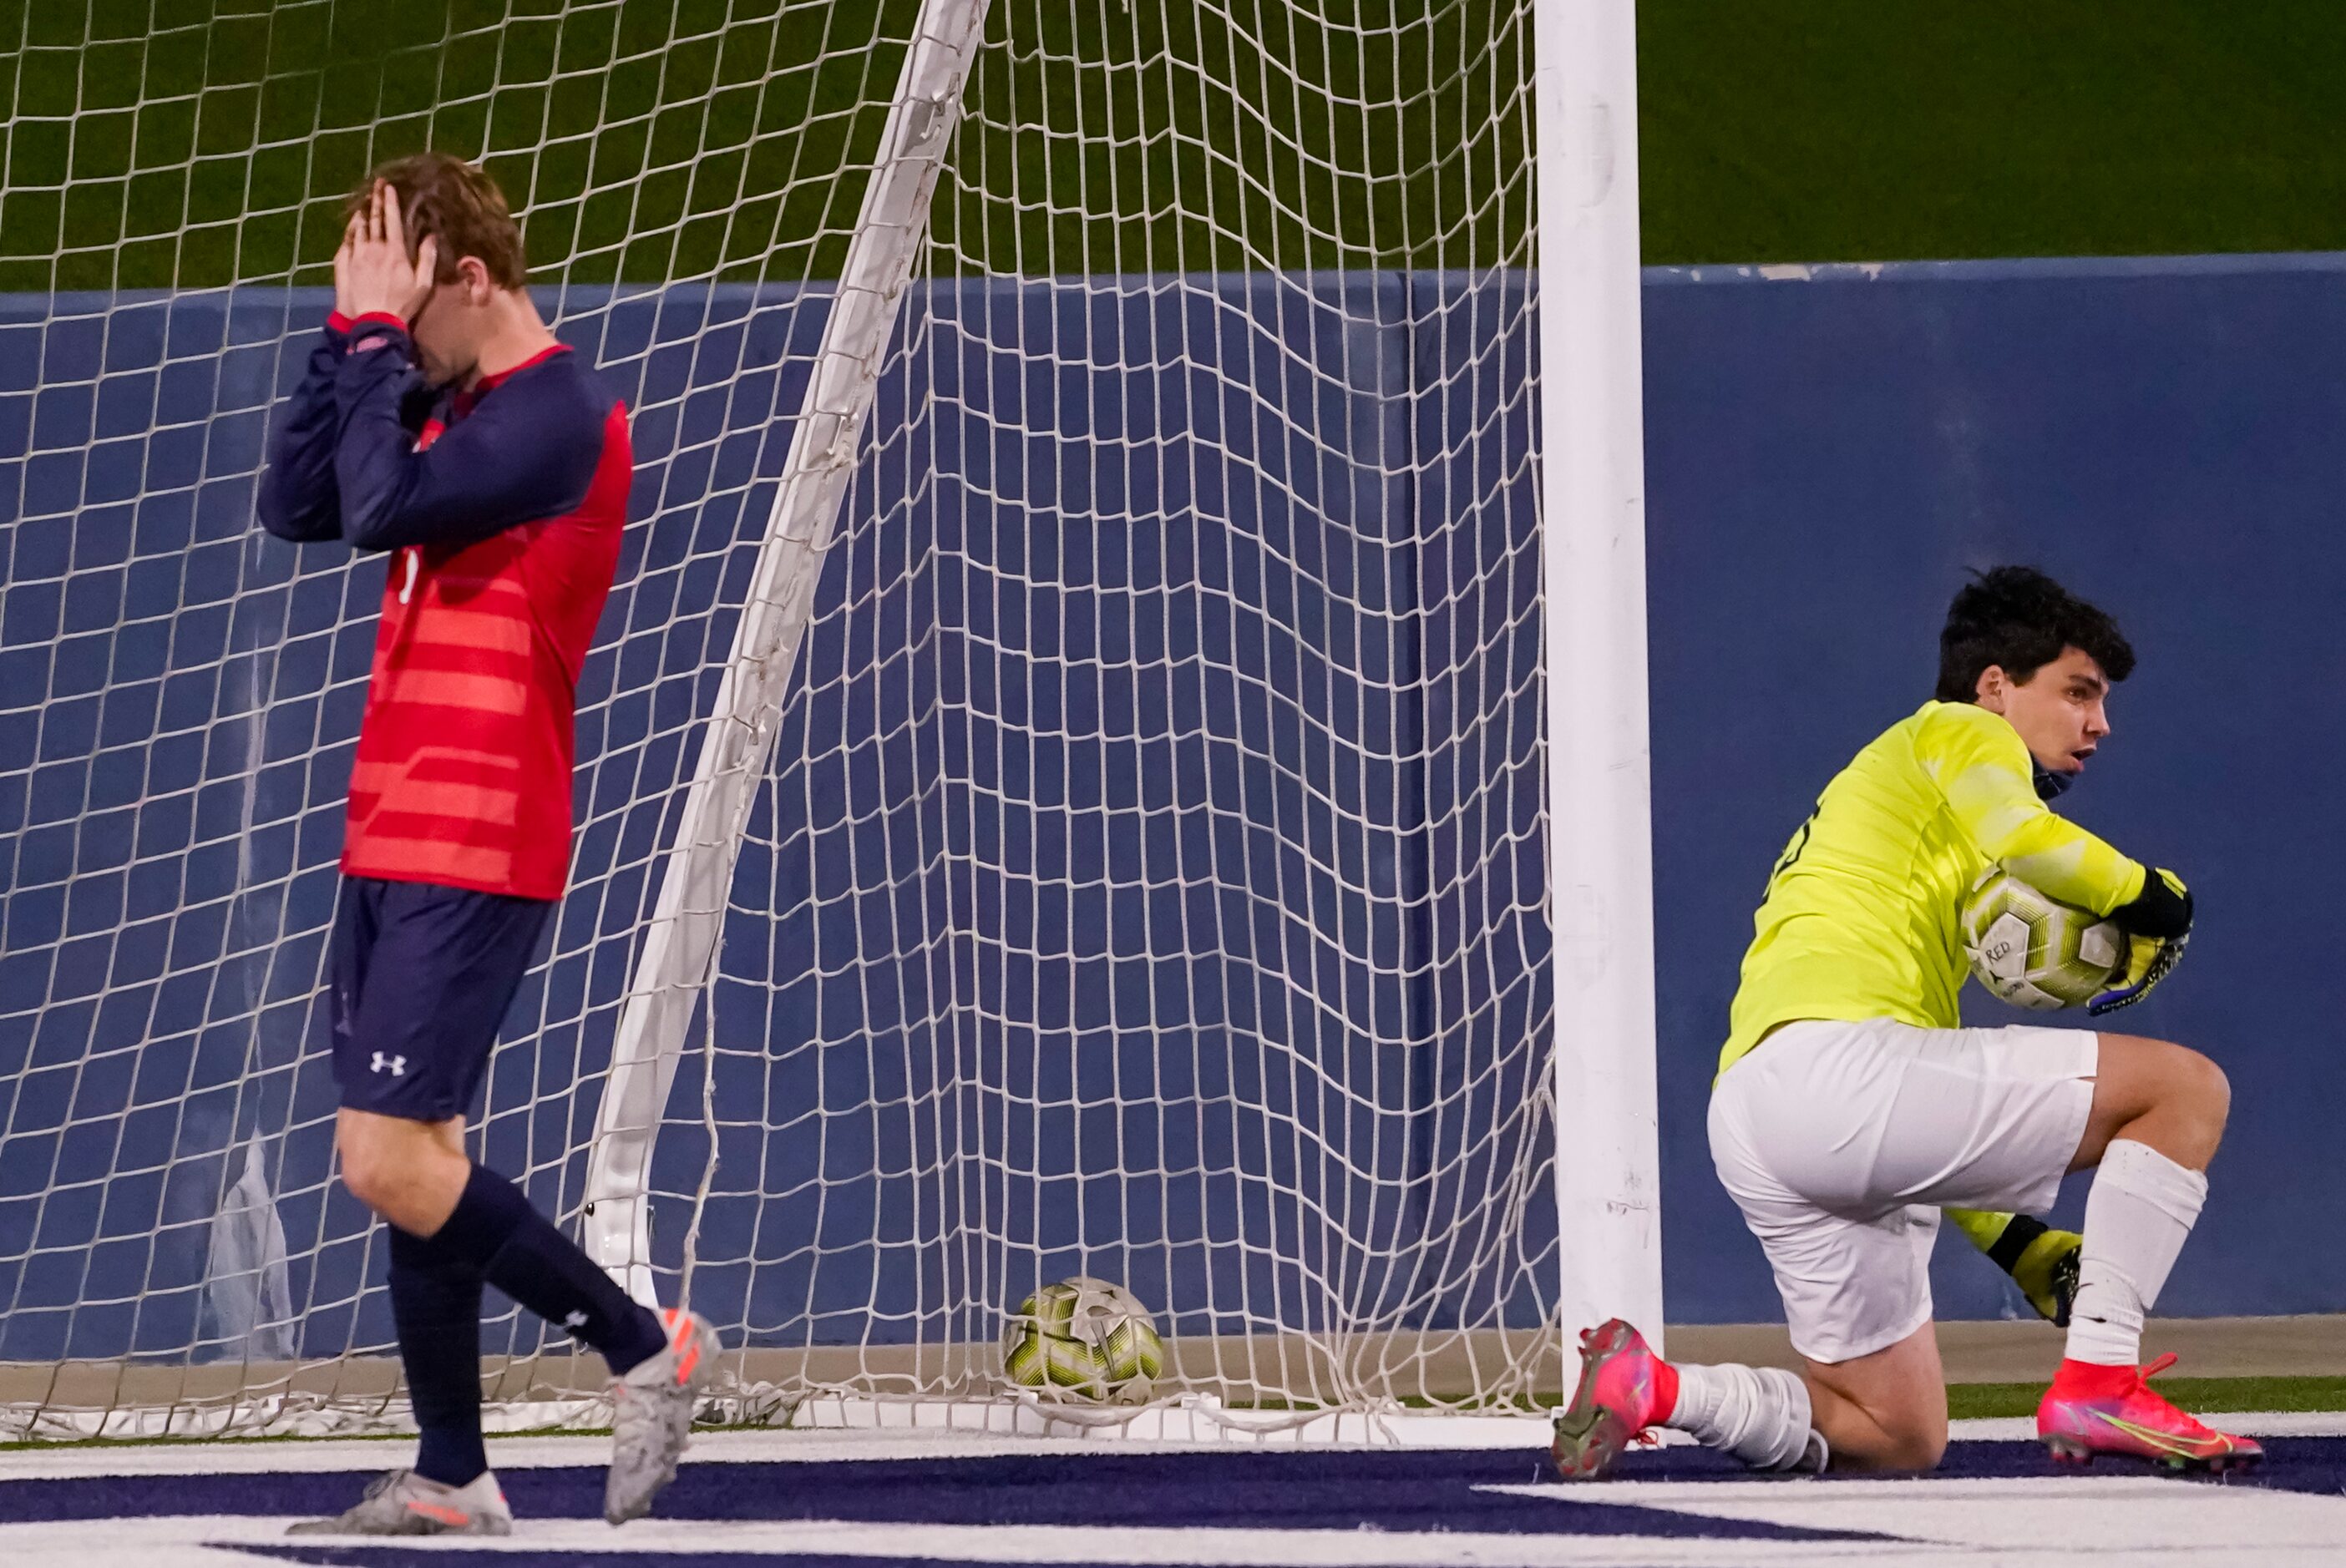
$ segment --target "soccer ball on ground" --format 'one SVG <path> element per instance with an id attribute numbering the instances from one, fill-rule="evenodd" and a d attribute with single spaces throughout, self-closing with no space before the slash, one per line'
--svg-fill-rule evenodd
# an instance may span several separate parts
<path id="1" fill-rule="evenodd" d="M 1163 1343 L 1148 1308 L 1126 1288 L 1093 1278 L 1076 1277 L 1046 1286 L 1026 1298 L 1007 1319 L 1002 1344 L 1005 1376 L 1015 1386 L 1038 1390 L 1058 1398 L 1134 1404 L 1149 1400 L 1164 1364 Z"/>
<path id="2" fill-rule="evenodd" d="M 1974 974 L 1986 990 L 2006 1003 L 2034 1010 L 2052 1010 L 2082 1004 L 2106 989 L 2126 952 L 2126 936 L 2114 922 L 2056 901 L 1999 867 L 1992 867 L 1973 885 L 1961 911 L 1961 932 Z"/>

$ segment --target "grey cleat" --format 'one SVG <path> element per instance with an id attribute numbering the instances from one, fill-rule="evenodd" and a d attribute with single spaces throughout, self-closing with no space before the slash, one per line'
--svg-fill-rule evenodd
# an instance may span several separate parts
<path id="1" fill-rule="evenodd" d="M 463 1487 L 454 1487 L 424 1478 L 409 1470 L 394 1470 L 370 1481 L 360 1502 L 338 1517 L 303 1521 L 290 1526 L 289 1535 L 333 1534 L 383 1536 L 443 1534 L 503 1536 L 511 1533 L 512 1513 L 492 1471 L 485 1472 Z"/>
<path id="2" fill-rule="evenodd" d="M 672 1309 L 660 1313 L 669 1346 L 614 1380 L 615 1414 L 613 1455 L 607 1481 L 605 1518 L 615 1526 L 646 1514 L 658 1492 L 675 1478 L 699 1396 L 714 1378 L 718 1348 L 712 1327 L 702 1315 Z"/>

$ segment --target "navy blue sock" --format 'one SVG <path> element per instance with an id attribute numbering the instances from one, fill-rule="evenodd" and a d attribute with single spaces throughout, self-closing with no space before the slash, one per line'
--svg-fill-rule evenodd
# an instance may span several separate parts
<path id="1" fill-rule="evenodd" d="M 421 1431 L 416 1472 L 452 1486 L 465 1485 L 488 1469 L 480 1420 L 480 1349 L 483 1278 L 479 1269 L 393 1226 L 390 1229 L 389 1286 L 398 1340 L 413 1410 Z"/>
<path id="2" fill-rule="evenodd" d="M 539 1317 L 565 1329 L 602 1354 L 614 1375 L 622 1374 L 667 1347 L 668 1337 L 658 1315 L 635 1301 L 536 1209 L 515 1185 L 475 1164 L 455 1209 L 433 1239 L 434 1245 L 473 1263 L 489 1283 Z"/>

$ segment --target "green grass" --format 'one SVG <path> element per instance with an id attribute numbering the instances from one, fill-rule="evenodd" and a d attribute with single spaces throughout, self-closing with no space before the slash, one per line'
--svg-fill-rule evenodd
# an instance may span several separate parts
<path id="1" fill-rule="evenodd" d="M 2346 8 L 2331 0 L 2270 0 L 2238 5 L 2188 0 L 1968 0 L 1960 5 L 1878 4 L 1862 0 L 1779 0 L 1738 4 L 1653 0 L 1640 5 L 1644 234 L 1648 261 L 1760 261 L 2346 249 Z"/>
<path id="2" fill-rule="evenodd" d="M 95 1437 L 70 1439 L 13 1440 L 0 1442 L 0 1452 L 25 1451 L 52 1451 L 64 1449 L 85 1450 L 195 1446 L 223 1443 L 246 1444 L 275 1444 L 316 1441 L 375 1442 L 413 1441 L 413 1433 L 340 1433 L 323 1437 L 292 1434 L 180 1435 L 130 1438 Z M 516 1432 L 495 1434 L 495 1438 L 579 1435 L 566 1429 L 546 1428 Z"/>
<path id="3" fill-rule="evenodd" d="M 2287 1412 L 2346 1410 L 2346 1377 L 2162 1378 L 2156 1382 L 2157 1391 L 2186 1410 L 2201 1412 Z M 2043 1393 L 2043 1384 L 1984 1383 L 1953 1385 L 1948 1390 L 1951 1418 L 2034 1416 Z"/>
<path id="4" fill-rule="evenodd" d="M 2346 1377 L 2257 1377 L 2249 1378 L 2160 1378 L 2155 1385 L 2159 1392 L 2187 1409 L 2198 1411 L 2346 1411 Z M 2034 1416 L 2044 1391 L 2043 1383 L 1970 1383 L 1949 1385 L 1950 1418 Z M 1545 1411 L 1563 1404 L 1564 1391 L 1551 1390 L 1534 1397 L 1533 1407 Z M 1282 1400 L 1260 1400 L 1232 1407 L 1269 1410 L 1293 1408 Z M 1400 1402 L 1411 1409 L 1433 1409 L 1434 1400 L 1406 1396 Z M 1488 1413 L 1520 1413 L 1520 1407 L 1492 1407 Z"/>
<path id="5" fill-rule="evenodd" d="M 0 0 L 0 290 L 203 286 L 240 280 L 323 281 L 344 195 L 377 160 L 432 145 L 483 158 L 524 208 L 536 270 L 579 280 L 822 277 L 837 270 L 862 185 L 836 175 L 872 158 L 916 0 Z M 2323 0 L 2222 6 L 2198 0 L 1968 0 L 1959 6 L 1822 0 L 1646 0 L 1639 5 L 1641 199 L 1647 260 L 1664 263 L 2346 248 L 2346 7 Z M 1516 0 L 994 0 L 954 173 L 933 209 L 950 267 L 1057 272 L 1253 267 L 1477 266 L 1518 254 L 1530 211 L 1526 105 L 1513 88 L 1532 40 Z"/>
<path id="6" fill-rule="evenodd" d="M 430 146 L 480 158 L 525 214 L 534 270 L 582 280 L 834 276 L 862 193 L 860 177 L 877 146 L 917 0 L 0 0 L 0 289 L 200 286 L 258 278 L 323 282 L 348 193 L 380 160 Z M 1520 76 L 1528 24 L 1486 1 L 1379 0 L 994 1 L 967 97 L 955 170 L 933 208 L 933 229 L 964 269 L 1037 271 L 1485 265 L 1521 241 L 1531 193 L 1524 101 L 1499 89 Z"/>
<path id="7" fill-rule="evenodd" d="M 2346 1411 L 2346 1377 L 2160 1378 L 2155 1385 L 2159 1392 L 2186 1409 L 2197 1411 Z M 1948 1386 L 1951 1419 L 2034 1416 L 2045 1387 L 2039 1383 L 1962 1383 Z M 1561 1405 L 1561 1392 L 1538 1395 L 1534 1403 L 1542 1410 Z M 1432 1401 L 1412 1398 L 1402 1401 L 1412 1408 L 1432 1408 Z M 1255 1408 L 1287 1408 L 1273 1401 L 1259 1401 Z"/>
<path id="8" fill-rule="evenodd" d="M 729 8 L 724 0 L 0 0 L 0 289 L 200 286 L 251 278 L 321 281 L 340 229 L 342 199 L 379 160 L 432 146 L 481 157 L 531 214 L 529 241 L 549 271 L 590 278 L 668 276 L 780 249 L 792 271 L 834 268 L 859 193 L 801 174 L 870 158 L 902 46 L 915 0 L 851 5 L 779 0 Z"/>

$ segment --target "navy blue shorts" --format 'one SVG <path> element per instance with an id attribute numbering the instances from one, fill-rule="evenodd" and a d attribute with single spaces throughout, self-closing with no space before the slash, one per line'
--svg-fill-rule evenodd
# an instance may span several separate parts
<path id="1" fill-rule="evenodd" d="M 466 1114 L 477 1094 L 503 1021 L 539 944 L 556 903 L 430 884 L 343 877 L 330 952 L 332 1061 L 343 1106 L 415 1121 L 436 1122 Z"/>

